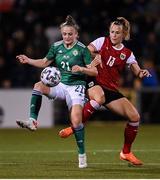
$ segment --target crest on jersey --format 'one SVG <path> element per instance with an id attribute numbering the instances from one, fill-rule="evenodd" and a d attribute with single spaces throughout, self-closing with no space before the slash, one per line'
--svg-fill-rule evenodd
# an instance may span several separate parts
<path id="1" fill-rule="evenodd" d="M 73 53 L 74 56 L 77 56 L 78 55 L 78 51 L 76 50 L 74 50 Z"/>
<path id="2" fill-rule="evenodd" d="M 120 54 L 120 59 L 123 60 L 126 58 L 126 55 L 123 53 Z"/>

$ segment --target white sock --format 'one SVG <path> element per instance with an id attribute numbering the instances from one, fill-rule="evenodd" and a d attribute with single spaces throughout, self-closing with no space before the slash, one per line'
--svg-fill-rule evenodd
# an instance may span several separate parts
<path id="1" fill-rule="evenodd" d="M 93 108 L 97 110 L 99 109 L 101 105 L 94 100 L 90 100 L 90 103 Z"/>

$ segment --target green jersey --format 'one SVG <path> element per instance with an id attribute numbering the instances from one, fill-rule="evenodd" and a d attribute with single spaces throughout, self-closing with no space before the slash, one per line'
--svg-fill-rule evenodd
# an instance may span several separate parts
<path id="1" fill-rule="evenodd" d="M 86 85 L 85 78 L 85 74 L 81 73 L 73 73 L 71 72 L 72 66 L 77 65 L 78 65 L 82 67 L 87 67 L 85 66 L 91 63 L 91 57 L 90 53 L 88 49 L 85 45 L 78 41 L 74 44 L 72 48 L 66 48 L 64 45 L 63 41 L 59 41 L 52 44 L 52 45 L 46 57 L 49 60 L 53 60 L 59 70 L 60 70 L 62 78 L 61 77 L 61 82 L 68 85 Z"/>

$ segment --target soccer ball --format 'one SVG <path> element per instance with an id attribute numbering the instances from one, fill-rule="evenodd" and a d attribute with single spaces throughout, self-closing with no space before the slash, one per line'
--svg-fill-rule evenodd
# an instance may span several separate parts
<path id="1" fill-rule="evenodd" d="M 40 78 L 42 83 L 49 87 L 53 87 L 59 84 L 59 83 L 61 79 L 61 74 L 59 70 L 55 67 L 51 67 L 49 66 L 42 70 Z"/>

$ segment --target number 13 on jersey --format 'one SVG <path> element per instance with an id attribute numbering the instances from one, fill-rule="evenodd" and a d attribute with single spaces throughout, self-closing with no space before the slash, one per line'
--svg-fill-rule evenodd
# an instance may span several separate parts
<path id="1" fill-rule="evenodd" d="M 111 56 L 110 56 L 106 64 L 111 67 L 112 67 L 114 63 L 116 58 L 115 58 Z"/>

